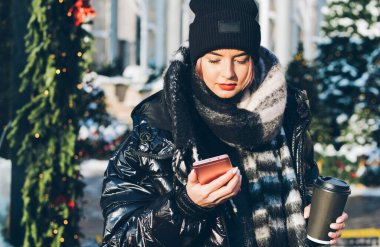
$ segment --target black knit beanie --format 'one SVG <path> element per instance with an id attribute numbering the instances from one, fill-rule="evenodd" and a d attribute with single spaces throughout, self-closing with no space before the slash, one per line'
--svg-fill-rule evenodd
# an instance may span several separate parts
<path id="1" fill-rule="evenodd" d="M 190 7 L 195 15 L 194 22 L 190 24 L 189 39 L 190 56 L 193 65 L 198 58 L 211 51 L 225 48 L 238 49 L 246 52 L 253 57 L 256 63 L 256 57 L 258 57 L 261 39 L 260 26 L 256 20 L 258 9 L 254 0 L 191 0 Z"/>

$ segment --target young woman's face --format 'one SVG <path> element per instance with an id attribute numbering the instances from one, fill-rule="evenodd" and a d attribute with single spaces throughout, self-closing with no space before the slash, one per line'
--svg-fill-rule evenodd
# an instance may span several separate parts
<path id="1" fill-rule="evenodd" d="M 206 54 L 197 61 L 196 70 L 199 76 L 205 83 L 210 90 L 220 98 L 232 98 L 250 85 L 254 77 L 253 62 L 251 57 L 243 51 L 234 49 L 221 49 L 219 50 L 215 50 Z"/>

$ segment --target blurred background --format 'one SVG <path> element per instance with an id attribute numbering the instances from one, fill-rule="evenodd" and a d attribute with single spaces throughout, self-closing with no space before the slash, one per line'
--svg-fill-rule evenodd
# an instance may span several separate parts
<path id="1" fill-rule="evenodd" d="M 132 127 L 131 111 L 141 100 L 161 89 L 163 85 L 162 75 L 173 54 L 188 37 L 189 25 L 194 17 L 188 6 L 190 0 L 79 0 L 0 0 L 0 246 L 97 246 L 101 243 L 103 223 L 99 203 L 103 173 L 109 159 Z M 279 58 L 288 82 L 307 91 L 313 120 L 310 126 L 310 133 L 315 144 L 315 159 L 322 175 L 338 177 L 350 183 L 353 189 L 346 208 L 350 218 L 338 246 L 380 246 L 380 10 L 380 1 L 374 0 L 258 0 L 259 18 L 262 35 L 262 45 L 273 51 Z"/>

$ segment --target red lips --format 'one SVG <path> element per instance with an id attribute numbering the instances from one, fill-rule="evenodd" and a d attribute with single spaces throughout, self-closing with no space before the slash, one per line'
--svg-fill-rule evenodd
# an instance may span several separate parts
<path id="1" fill-rule="evenodd" d="M 234 90 L 237 85 L 238 84 L 218 84 L 219 87 L 223 90 L 230 91 Z"/>

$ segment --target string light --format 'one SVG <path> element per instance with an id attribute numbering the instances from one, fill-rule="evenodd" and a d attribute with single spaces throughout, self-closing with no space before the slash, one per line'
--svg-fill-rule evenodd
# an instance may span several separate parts
<path id="1" fill-rule="evenodd" d="M 74 239 L 78 239 L 79 238 L 77 234 L 75 234 L 74 237 Z"/>
<path id="2" fill-rule="evenodd" d="M 44 174 L 42 173 L 41 174 L 40 172 L 39 177 L 41 180 L 44 176 Z"/>
<path id="3" fill-rule="evenodd" d="M 62 71 L 64 73 L 68 72 L 67 71 L 67 68 L 63 68 Z"/>
<path id="4" fill-rule="evenodd" d="M 45 96 L 48 96 L 49 95 L 49 91 L 47 90 L 45 90 L 44 93 Z"/>
<path id="5" fill-rule="evenodd" d="M 68 17 L 71 17 L 72 15 L 71 11 L 70 13 L 69 11 L 67 14 Z"/>
<path id="6" fill-rule="evenodd" d="M 81 57 L 83 55 L 82 52 L 79 51 L 77 54 L 78 57 Z"/>
<path id="7" fill-rule="evenodd" d="M 54 234 L 58 234 L 58 230 L 56 229 L 54 229 L 53 232 Z"/>
<path id="8" fill-rule="evenodd" d="M 34 137 L 37 139 L 40 138 L 40 134 L 39 133 L 35 133 Z"/>
<path id="9" fill-rule="evenodd" d="M 66 57 L 67 53 L 66 55 L 66 52 L 62 52 L 61 56 L 64 57 Z"/>
<path id="10" fill-rule="evenodd" d="M 64 238 L 61 237 L 60 240 L 61 244 L 62 243 L 64 242 Z"/>
<path id="11" fill-rule="evenodd" d="M 63 223 L 65 225 L 69 224 L 68 223 L 68 220 L 64 220 Z"/>
<path id="12" fill-rule="evenodd" d="M 57 76 L 58 75 L 61 73 L 60 69 L 57 69 L 56 72 Z"/>
<path id="13" fill-rule="evenodd" d="M 83 84 L 81 83 L 77 85 L 77 87 L 80 91 L 83 87 Z"/>
<path id="14" fill-rule="evenodd" d="M 59 0 L 59 3 L 62 4 L 63 2 L 63 0 Z"/>

